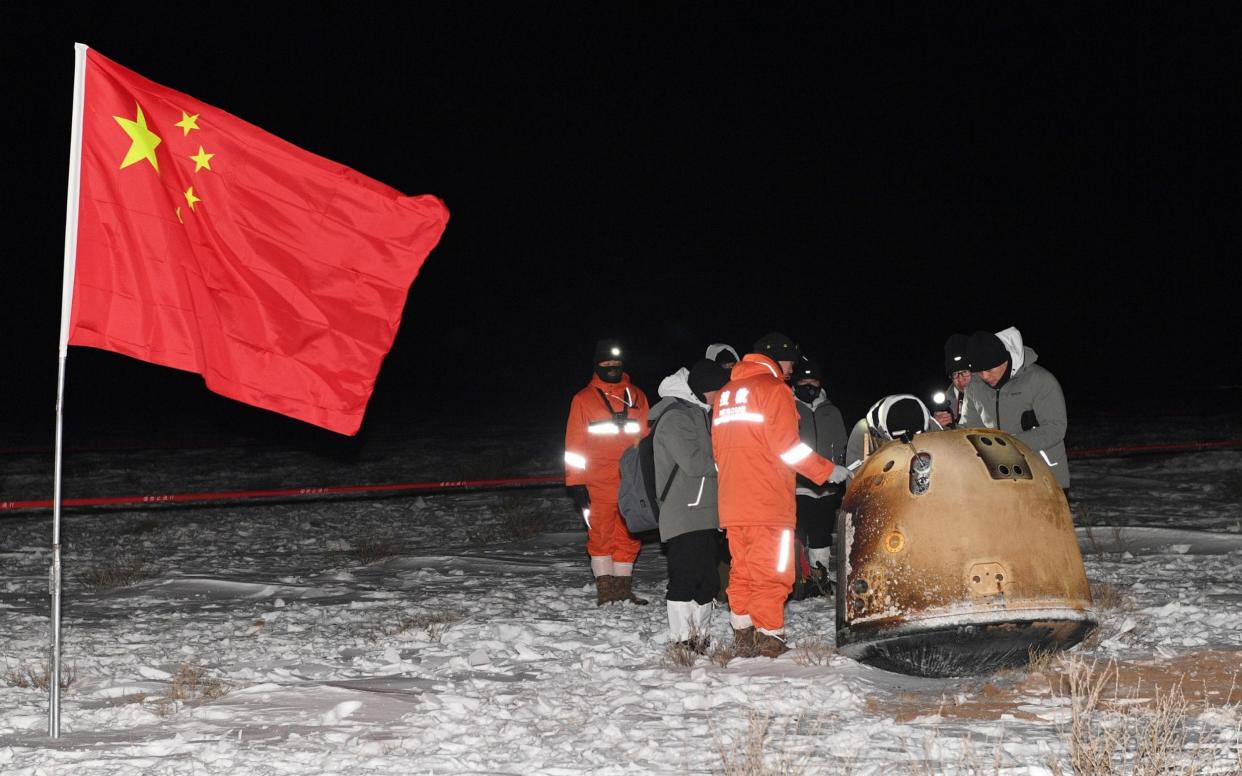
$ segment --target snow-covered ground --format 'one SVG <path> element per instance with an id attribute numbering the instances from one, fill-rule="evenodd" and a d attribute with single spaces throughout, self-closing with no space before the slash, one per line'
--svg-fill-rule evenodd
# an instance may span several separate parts
<path id="1" fill-rule="evenodd" d="M 882 774 L 967 772 L 1033 774 L 1068 772 L 1070 702 L 1056 666 L 963 679 L 923 679 L 889 673 L 811 648 L 781 656 L 678 666 L 665 657 L 664 560 L 657 543 L 646 544 L 636 568 L 637 588 L 653 605 L 596 607 L 580 528 L 560 490 L 67 512 L 63 522 L 65 553 L 64 655 L 74 680 L 63 694 L 62 739 L 47 739 L 47 693 L 22 681 L 42 672 L 48 636 L 49 515 L 0 517 L 0 772 L 9 776 L 56 774 L 600 774 L 728 772 L 756 741 L 773 772 Z M 1123 676 L 1114 689 L 1125 699 L 1150 698 L 1183 676 L 1188 744 L 1180 760 L 1210 773 L 1239 773 L 1242 682 L 1230 684 L 1242 665 L 1242 451 L 1074 461 L 1074 506 L 1088 575 L 1105 602 L 1099 638 L 1072 651 L 1101 669 L 1115 658 Z M 494 429 L 471 435 L 407 429 L 408 440 L 378 439 L 342 458 L 265 446 L 72 453 L 66 467 L 68 496 L 370 483 L 557 472 L 559 429 Z M 1231 431 L 1207 420 L 1136 423 L 1104 420 L 1077 424 L 1077 446 L 1219 438 Z M 46 455 L 8 455 L 3 460 L 2 498 L 45 498 L 50 462 Z M 789 604 L 788 629 L 794 644 L 831 645 L 833 605 L 819 598 Z M 727 615 L 718 610 L 711 633 L 716 642 L 729 641 Z M 132 577 L 117 588 L 99 584 L 108 572 Z M 543 519 L 542 532 L 517 539 L 526 523 Z"/>

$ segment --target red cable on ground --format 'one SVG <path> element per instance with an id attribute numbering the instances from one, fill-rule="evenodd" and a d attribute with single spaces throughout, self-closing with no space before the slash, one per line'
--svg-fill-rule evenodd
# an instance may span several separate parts
<path id="1" fill-rule="evenodd" d="M 335 486 L 212 492 L 62 499 L 62 507 L 78 507 L 219 501 L 284 498 L 311 496 L 411 492 L 459 492 L 556 486 L 565 483 L 562 476 L 538 476 L 534 477 L 343 486 Z M 1071 449 L 1067 452 L 1071 458 L 1125 457 L 1130 455 L 1187 452 L 1238 448 L 1242 447 L 1242 439 L 1199 442 Z M 53 502 L 49 500 L 0 501 L 0 512 L 35 509 L 50 509 Z"/>
<path id="2" fill-rule="evenodd" d="M 563 476 L 543 476 L 537 477 L 385 484 L 373 485 L 335 486 L 172 494 L 62 499 L 62 507 L 195 502 L 333 495 L 397 492 L 426 492 L 469 491 L 564 485 Z M 52 507 L 52 500 L 29 500 L 25 501 L 0 501 L 0 512 L 29 509 L 44 509 Z"/>

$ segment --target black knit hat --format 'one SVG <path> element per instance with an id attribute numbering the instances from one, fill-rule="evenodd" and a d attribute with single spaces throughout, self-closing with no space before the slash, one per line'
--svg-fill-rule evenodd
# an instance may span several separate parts
<path id="1" fill-rule="evenodd" d="M 752 352 L 758 353 L 769 357 L 778 362 L 784 361 L 797 362 L 800 356 L 799 346 L 781 332 L 770 332 L 755 342 Z"/>
<path id="2" fill-rule="evenodd" d="M 971 369 L 971 361 L 967 355 L 968 344 L 970 339 L 967 335 L 959 333 L 953 333 L 944 344 L 944 366 L 946 374 L 950 376 L 959 371 Z"/>
<path id="3" fill-rule="evenodd" d="M 614 360 L 625 361 L 621 344 L 617 339 L 601 339 L 595 344 L 594 359 L 593 363 L 597 364 L 604 361 Z"/>
<path id="4" fill-rule="evenodd" d="M 823 375 L 822 370 L 817 361 L 804 356 L 794 367 L 793 374 L 791 382 L 796 383 L 801 380 L 806 379 L 814 379 L 823 382 Z"/>
<path id="5" fill-rule="evenodd" d="M 967 357 L 971 365 L 972 370 L 978 372 L 992 369 L 1009 360 L 1011 356 L 1004 344 L 997 335 L 987 331 L 976 331 L 970 338 L 967 345 Z"/>
<path id="6" fill-rule="evenodd" d="M 714 361 L 702 358 L 690 367 L 687 381 L 692 392 L 701 400 L 705 400 L 705 393 L 721 389 L 730 379 L 729 372 Z"/>

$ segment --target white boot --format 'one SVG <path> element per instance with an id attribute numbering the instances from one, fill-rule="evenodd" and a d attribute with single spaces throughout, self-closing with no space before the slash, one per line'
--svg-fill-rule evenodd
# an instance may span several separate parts
<path id="1" fill-rule="evenodd" d="M 676 601 L 668 600 L 667 606 L 670 642 L 685 642 L 690 640 L 692 629 L 692 620 L 695 609 L 698 605 L 693 601 Z"/>
<path id="2" fill-rule="evenodd" d="M 808 561 L 813 570 L 817 564 L 821 564 L 825 570 L 831 571 L 833 567 L 831 563 L 832 546 L 818 548 L 808 548 Z"/>
<path id="3" fill-rule="evenodd" d="M 715 601 L 710 601 L 704 605 L 692 601 L 687 603 L 691 606 L 689 629 L 691 634 L 692 647 L 701 654 L 705 652 L 710 642 L 710 623 Z"/>
<path id="4" fill-rule="evenodd" d="M 831 563 L 832 547 L 808 548 L 808 559 L 811 569 L 810 580 L 824 597 L 831 598 L 835 597 L 836 582 Z"/>

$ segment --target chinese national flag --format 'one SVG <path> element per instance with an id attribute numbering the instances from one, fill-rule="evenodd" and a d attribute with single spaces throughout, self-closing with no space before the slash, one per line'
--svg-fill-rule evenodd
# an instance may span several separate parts
<path id="1" fill-rule="evenodd" d="M 431 195 L 408 197 L 351 169 L 304 151 L 227 113 L 144 78 L 89 49 L 85 77 L 79 220 L 69 344 L 95 347 L 203 375 L 209 390 L 351 436 L 359 428 L 380 367 L 396 336 L 409 287 L 446 226 L 448 209 Z M 359 125 L 359 141 L 366 141 L 365 125 Z"/>

